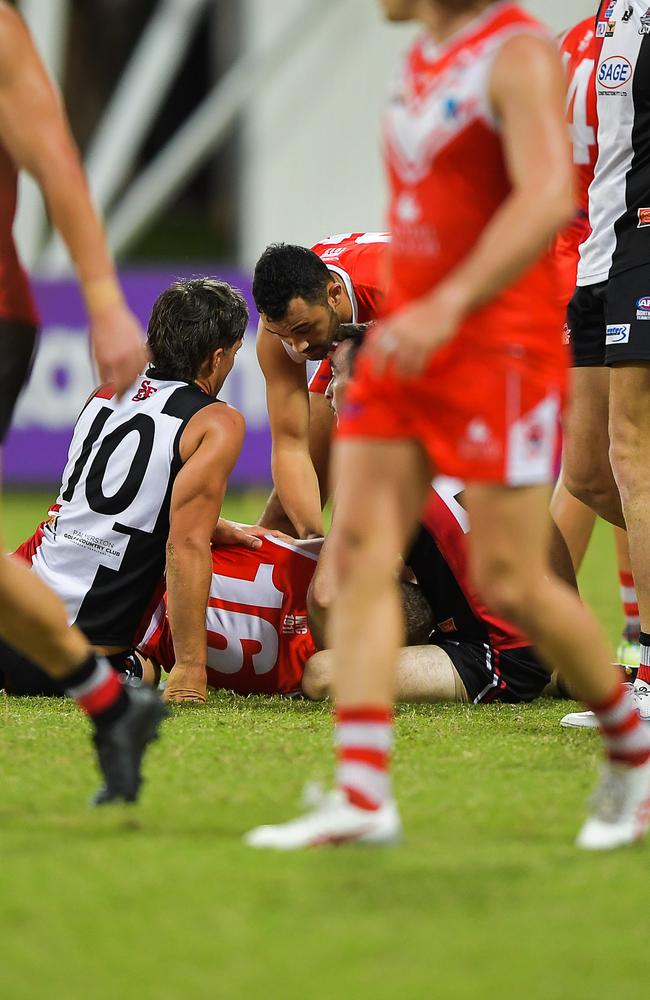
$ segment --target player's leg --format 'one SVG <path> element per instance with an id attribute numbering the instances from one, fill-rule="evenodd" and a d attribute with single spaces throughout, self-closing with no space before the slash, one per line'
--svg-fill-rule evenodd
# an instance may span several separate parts
<path id="1" fill-rule="evenodd" d="M 471 571 L 478 593 L 495 613 L 514 623 L 529 637 L 549 669 L 557 671 L 586 702 L 599 718 L 607 756 L 606 782 L 594 805 L 594 812 L 579 835 L 580 846 L 603 850 L 633 841 L 644 832 L 648 824 L 646 804 L 650 796 L 650 730 L 640 721 L 629 691 L 620 683 L 604 636 L 593 615 L 573 591 L 550 574 L 547 561 L 549 522 L 547 510 L 548 490 L 542 486 L 513 488 L 474 484 L 467 487 L 465 495 L 472 531 L 469 537 Z M 612 810 L 612 799 L 606 790 L 616 786 L 617 808 Z"/>
<path id="2" fill-rule="evenodd" d="M 638 667 L 640 660 L 640 618 L 638 601 L 630 559 L 627 532 L 619 528 L 614 528 L 613 532 L 616 551 L 621 606 L 624 618 L 624 624 L 620 643 L 617 648 L 617 656 L 618 662 L 628 667 Z"/>
<path id="3" fill-rule="evenodd" d="M 610 467 L 608 418 L 609 408 L 609 370 L 604 367 L 580 367 L 573 371 L 573 396 L 566 422 L 563 461 L 563 480 L 567 491 L 601 517 L 620 527 L 625 527 L 617 485 Z M 561 510 L 559 520 L 554 509 L 554 517 L 559 527 L 563 529 Z M 564 535 L 570 550 L 572 546 L 571 539 Z"/>
<path id="4" fill-rule="evenodd" d="M 465 686 L 447 653 L 436 645 L 407 646 L 399 651 L 395 679 L 395 700 L 399 702 L 424 703 L 453 702 L 467 703 L 469 699 Z M 323 700 L 331 695 L 334 673 L 334 650 L 322 650 L 310 658 L 306 665 L 302 683 L 303 693 L 312 700 Z"/>
<path id="5" fill-rule="evenodd" d="M 370 441 L 345 438 L 334 449 L 334 480 L 337 484 L 335 523 L 329 541 L 337 569 L 338 589 L 328 621 L 329 644 L 335 649 L 334 690 L 337 705 L 336 738 L 339 761 L 336 792 L 324 798 L 311 813 L 291 823 L 253 830 L 246 839 L 251 846 L 287 849 L 340 841 L 385 842 L 396 839 L 400 826 L 391 791 L 389 763 L 392 740 L 392 710 L 398 649 L 403 645 L 403 614 L 396 576 L 399 556 L 405 549 L 414 530 L 431 479 L 431 465 L 419 445 L 411 441 Z"/>
<path id="6" fill-rule="evenodd" d="M 592 535 L 596 517 L 595 512 L 583 502 L 579 500 L 568 491 L 564 483 L 564 477 L 563 472 L 555 487 L 551 502 L 551 512 L 553 519 L 563 538 L 569 551 L 574 570 L 576 574 L 580 569 Z"/>
<path id="7" fill-rule="evenodd" d="M 641 664 L 635 689 L 640 712 L 644 718 L 650 718 L 650 477 L 647 472 L 650 467 L 650 364 L 646 363 L 616 364 L 612 369 L 610 379 L 610 429 L 612 466 L 620 492 L 627 530 L 631 566 L 638 599 L 640 623 Z"/>

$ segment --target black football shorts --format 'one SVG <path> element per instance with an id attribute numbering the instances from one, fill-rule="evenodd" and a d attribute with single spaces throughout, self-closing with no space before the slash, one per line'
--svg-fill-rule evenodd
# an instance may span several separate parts
<path id="1" fill-rule="evenodd" d="M 609 366 L 621 362 L 650 361 L 650 266 L 644 265 L 617 274 L 607 281 L 588 286 L 577 287 L 567 309 L 567 331 L 575 367 Z"/>

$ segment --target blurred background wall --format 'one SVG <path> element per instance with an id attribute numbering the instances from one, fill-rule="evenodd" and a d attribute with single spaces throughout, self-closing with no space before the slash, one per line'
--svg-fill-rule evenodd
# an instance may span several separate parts
<path id="1" fill-rule="evenodd" d="M 17 4 L 27 19 L 42 53 L 62 89 L 74 132 L 85 158 L 93 191 L 107 221 L 109 235 L 124 274 L 131 301 L 145 324 L 154 298 L 175 274 L 223 273 L 249 293 L 252 264 L 267 243 L 280 240 L 309 244 L 333 232 L 383 229 L 385 194 L 380 155 L 380 117 L 388 76 L 414 34 L 413 26 L 385 24 L 377 0 L 22 0 Z M 94 380 L 85 342 L 84 317 L 61 246 L 51 237 L 41 199 L 31 181 L 22 179 L 16 233 L 21 253 L 36 281 L 45 333 L 31 384 L 21 402 L 4 461 L 9 482 L 42 482 L 58 478 L 73 420 Z M 236 480 L 247 483 L 268 478 L 268 438 L 263 386 L 250 335 L 225 393 L 246 415 L 250 434 Z M 532 0 L 526 6 L 558 31 L 594 12 L 593 0 L 558 0 Z"/>

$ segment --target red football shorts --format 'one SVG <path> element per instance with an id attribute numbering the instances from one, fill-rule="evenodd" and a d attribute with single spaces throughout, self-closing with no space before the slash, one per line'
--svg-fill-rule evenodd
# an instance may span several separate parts
<path id="1" fill-rule="evenodd" d="M 560 416 L 565 400 L 568 362 L 557 330 L 545 330 L 545 348 L 535 351 L 530 325 L 520 341 L 500 324 L 497 339 L 490 338 L 489 324 L 481 323 L 480 332 L 474 322 L 470 331 L 464 326 L 454 339 L 435 354 L 423 376 L 402 380 L 390 366 L 382 375 L 377 374 L 372 363 L 372 344 L 380 329 L 371 334 L 359 357 L 337 430 L 341 438 L 362 438 L 386 440 L 414 439 L 420 442 L 429 456 L 433 472 L 472 481 L 502 483 L 514 486 L 548 483 L 555 479 Z"/>

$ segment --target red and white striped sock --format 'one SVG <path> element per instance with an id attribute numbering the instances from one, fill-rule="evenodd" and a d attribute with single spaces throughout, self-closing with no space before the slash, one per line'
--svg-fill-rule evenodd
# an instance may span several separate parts
<path id="1" fill-rule="evenodd" d="M 627 640 L 631 642 L 637 642 L 640 631 L 640 618 L 637 594 L 632 573 L 627 571 L 619 571 L 620 597 L 622 607 L 625 619 L 624 628 L 624 635 Z"/>
<path id="2" fill-rule="evenodd" d="M 337 783 L 352 804 L 365 810 L 377 810 L 391 797 L 391 784 L 389 771 L 390 755 L 393 739 L 393 723 L 392 710 L 386 706 L 368 707 L 338 708 L 336 714 L 335 738 L 338 750 L 338 762 Z"/>
<path id="3" fill-rule="evenodd" d="M 626 764 L 630 766 L 640 766 L 650 759 L 650 726 L 642 722 L 633 702 L 630 690 L 626 687 L 617 683 L 612 695 L 605 701 L 599 704 L 593 704 L 589 706 L 598 718 L 607 756 L 611 761 Z"/>
<path id="4" fill-rule="evenodd" d="M 112 721 L 124 711 L 128 704 L 127 696 L 116 672 L 104 657 L 93 655 L 64 680 L 67 695 L 75 700 L 85 713 L 93 718 L 96 724 Z"/>

